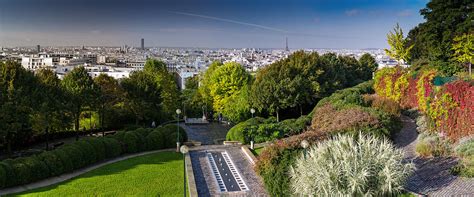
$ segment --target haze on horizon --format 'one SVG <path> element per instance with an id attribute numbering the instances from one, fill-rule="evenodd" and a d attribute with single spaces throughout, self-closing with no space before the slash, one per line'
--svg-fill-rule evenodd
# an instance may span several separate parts
<path id="1" fill-rule="evenodd" d="M 19 46 L 33 46 L 38 44 L 44 46 L 119 46 L 124 45 L 139 46 L 141 37 L 145 39 L 145 46 L 170 47 L 248 48 L 282 48 L 285 44 L 285 37 L 288 37 L 290 48 L 386 48 L 386 35 L 398 21 L 405 33 L 424 20 L 418 11 L 426 6 L 427 0 L 359 0 L 355 1 L 345 0 L 307 0 L 289 1 L 277 0 L 273 1 L 265 0 L 202 0 L 198 1 L 186 0 L 129 0 L 105 0 L 101 1 L 83 0 L 68 1 L 56 0 L 3 0 L 0 9 L 0 46 L 8 47 Z"/>

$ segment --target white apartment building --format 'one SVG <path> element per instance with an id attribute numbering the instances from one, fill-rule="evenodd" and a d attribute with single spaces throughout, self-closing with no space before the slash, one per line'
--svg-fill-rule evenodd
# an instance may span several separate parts
<path id="1" fill-rule="evenodd" d="M 54 66 L 52 57 L 48 57 L 44 56 L 36 57 L 31 56 L 29 57 L 22 57 L 22 59 L 21 63 L 24 68 L 30 70 L 34 70 L 42 68 L 49 68 Z"/>

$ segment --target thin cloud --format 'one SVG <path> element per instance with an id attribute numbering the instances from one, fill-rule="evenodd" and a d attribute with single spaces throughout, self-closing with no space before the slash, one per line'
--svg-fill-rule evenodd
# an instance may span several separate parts
<path id="1" fill-rule="evenodd" d="M 407 10 L 403 10 L 397 13 L 398 16 L 403 17 L 409 16 L 413 15 L 413 11 L 409 9 L 405 9 Z"/>
<path id="2" fill-rule="evenodd" d="M 171 13 L 175 13 L 176 14 L 189 16 L 202 18 L 225 22 L 237 24 L 247 26 L 254 27 L 267 30 L 283 33 L 289 33 L 289 32 L 285 30 L 267 26 L 256 24 L 250 23 L 234 20 L 223 18 L 222 18 L 211 16 L 196 14 L 184 12 L 181 12 L 171 11 Z"/>
<path id="3" fill-rule="evenodd" d="M 361 11 L 357 9 L 351 9 L 353 10 L 349 10 L 345 11 L 345 14 L 348 16 L 354 16 L 360 14 Z"/>
<path id="4" fill-rule="evenodd" d="M 312 37 L 316 37 L 334 39 L 363 39 L 363 38 L 348 36 L 339 36 L 327 35 L 310 33 L 298 32 L 294 32 L 276 28 L 272 27 L 255 24 L 246 22 L 239 21 L 223 18 L 211 16 L 197 14 L 184 12 L 170 11 L 170 13 L 201 18 L 225 22 L 242 25 L 247 26 L 254 27 L 271 31 L 279 33 L 282 33 L 289 36 L 295 36 Z M 319 18 L 315 18 L 315 22 L 319 22 Z"/>

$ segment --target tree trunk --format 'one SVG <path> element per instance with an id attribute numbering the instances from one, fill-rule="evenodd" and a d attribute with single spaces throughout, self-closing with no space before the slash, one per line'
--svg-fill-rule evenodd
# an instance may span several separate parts
<path id="1" fill-rule="evenodd" d="M 279 122 L 279 110 L 278 109 L 276 110 L 277 122 Z"/>

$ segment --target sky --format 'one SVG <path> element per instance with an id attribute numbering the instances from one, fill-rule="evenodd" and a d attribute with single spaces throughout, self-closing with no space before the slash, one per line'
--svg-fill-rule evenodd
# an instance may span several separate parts
<path id="1" fill-rule="evenodd" d="M 289 48 L 295 49 L 306 48 L 345 48 L 352 49 L 375 48 L 387 48 L 386 35 L 398 22 L 406 33 L 424 20 L 418 11 L 426 6 L 427 0 L 226 0 L 69 0 L 0 0 L 0 46 L 34 46 L 38 44 L 44 46 L 120 46 L 124 45 L 139 46 L 141 38 L 145 38 L 145 47 L 195 47 L 218 48 L 285 48 L 285 38 L 288 38 Z"/>

